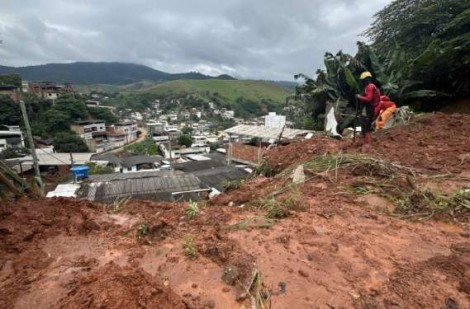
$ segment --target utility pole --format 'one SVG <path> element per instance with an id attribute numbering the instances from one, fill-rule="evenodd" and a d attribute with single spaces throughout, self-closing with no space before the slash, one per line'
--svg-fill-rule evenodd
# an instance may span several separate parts
<path id="1" fill-rule="evenodd" d="M 39 186 L 39 192 L 41 196 L 45 195 L 44 183 L 42 181 L 41 177 L 38 163 L 38 159 L 34 145 L 34 143 L 30 126 L 27 113 L 26 112 L 25 104 L 23 100 L 20 100 L 19 102 L 25 125 L 26 131 L 27 136 L 30 147 L 31 153 L 32 154 L 34 170 L 35 170 L 36 180 Z"/>

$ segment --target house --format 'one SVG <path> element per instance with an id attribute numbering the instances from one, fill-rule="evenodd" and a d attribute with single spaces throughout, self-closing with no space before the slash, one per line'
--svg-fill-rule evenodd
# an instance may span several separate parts
<path id="1" fill-rule="evenodd" d="M 95 108 L 100 106 L 100 101 L 98 100 L 86 100 L 85 103 L 87 107 L 90 107 Z"/>
<path id="2" fill-rule="evenodd" d="M 90 176 L 90 183 L 85 185 L 80 192 L 82 198 L 86 198 L 91 201 L 109 203 L 120 199 L 129 198 L 144 200 L 173 201 L 186 201 L 190 200 L 195 201 L 200 200 L 211 189 L 203 186 L 198 178 L 191 174 L 184 174 L 180 172 L 170 171 L 155 171 L 151 172 L 143 172 L 120 174 L 114 174 L 94 175 Z"/>
<path id="3" fill-rule="evenodd" d="M 147 122 L 146 125 L 152 135 L 161 135 L 164 131 L 164 126 L 165 126 L 163 122 Z"/>
<path id="4" fill-rule="evenodd" d="M 121 122 L 117 123 L 112 126 L 110 126 L 108 130 L 111 132 L 125 134 L 125 138 L 126 144 L 131 142 L 137 139 L 137 132 L 138 130 L 137 123 L 133 121 L 128 121 L 124 122 Z"/>
<path id="5" fill-rule="evenodd" d="M 234 118 L 234 111 L 232 110 L 225 110 L 222 114 L 222 116 L 223 118 L 232 119 Z"/>
<path id="6" fill-rule="evenodd" d="M 116 148 L 121 147 L 125 145 L 127 140 L 127 135 L 126 133 L 113 131 L 108 130 L 106 133 L 107 133 L 107 138 L 109 143 L 113 145 L 113 148 Z"/>
<path id="7" fill-rule="evenodd" d="M 12 147 L 24 147 L 24 142 L 22 132 L 18 129 L 17 128 L 4 125 L 0 125 L 0 152 L 1 152 L 6 149 Z"/>
<path id="8" fill-rule="evenodd" d="M 20 99 L 20 92 L 17 86 L 11 85 L 0 85 L 0 95 L 4 95 L 8 96 L 14 101 L 19 101 Z"/>
<path id="9" fill-rule="evenodd" d="M 276 115 L 276 112 L 269 112 L 268 115 L 265 116 L 264 121 L 265 119 L 264 124 L 265 128 L 275 128 L 282 129 L 286 124 L 286 116 L 278 115 Z"/>
<path id="10" fill-rule="evenodd" d="M 91 139 L 92 137 L 92 133 L 95 132 L 106 132 L 106 128 L 105 123 L 103 120 L 88 120 L 84 121 L 76 121 L 72 123 L 70 127 L 72 131 L 76 132 L 81 137 L 85 139 Z"/>
<path id="11" fill-rule="evenodd" d="M 240 162 L 244 164 L 255 165 L 259 164 L 261 162 L 263 154 L 267 151 L 266 147 L 256 146 L 243 143 L 249 141 L 253 138 L 258 138 L 266 142 L 273 144 L 279 140 L 309 139 L 314 131 L 288 128 L 267 128 L 263 126 L 247 125 L 241 124 L 223 131 L 229 135 L 229 143 L 227 151 L 228 161 L 233 161 Z"/>
<path id="12" fill-rule="evenodd" d="M 189 114 L 191 113 L 187 111 L 183 111 L 182 113 L 181 111 L 181 115 L 180 113 L 182 119 L 190 119 L 191 114 Z"/>
<path id="13" fill-rule="evenodd" d="M 192 136 L 192 140 L 193 142 L 191 146 L 192 147 L 204 147 L 208 145 L 209 144 L 207 140 L 206 136 L 198 135 L 194 135 L 196 136 Z"/>
<path id="14" fill-rule="evenodd" d="M 29 82 L 27 85 L 27 90 L 25 91 L 34 95 L 42 99 L 54 101 L 62 95 L 66 93 L 74 93 L 72 86 L 68 84 L 62 85 L 58 85 L 52 82 Z"/>
<path id="15" fill-rule="evenodd" d="M 171 159 L 179 158 L 183 155 L 193 154 L 204 153 L 208 153 L 210 152 L 210 148 L 209 146 L 203 147 L 183 147 L 179 145 L 173 144 L 171 146 L 171 151 L 169 147 L 168 142 L 166 143 L 161 143 L 159 144 L 159 148 L 162 152 L 164 156 L 165 159 L 168 159 L 173 158 Z"/>
<path id="16" fill-rule="evenodd" d="M 87 121 L 76 121 L 72 123 L 70 127 L 72 131 L 76 133 L 83 139 L 90 150 L 94 152 L 101 152 L 114 148 L 107 143 L 108 138 L 107 137 L 105 122 L 102 120 L 89 120 Z"/>
<path id="17" fill-rule="evenodd" d="M 155 170 L 161 165 L 162 157 L 157 155 L 156 156 L 142 155 L 138 155 L 136 156 L 132 156 L 122 159 L 121 166 L 121 172 L 125 173 L 141 171 L 148 170 Z"/>

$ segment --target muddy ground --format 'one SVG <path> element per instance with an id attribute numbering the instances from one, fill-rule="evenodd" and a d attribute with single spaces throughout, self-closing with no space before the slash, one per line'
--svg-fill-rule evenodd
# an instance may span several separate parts
<path id="1" fill-rule="evenodd" d="M 410 125 L 375 134 L 374 148 L 364 150 L 357 144 L 318 137 L 308 142 L 295 143 L 272 150 L 265 159 L 277 174 L 272 177 L 256 177 L 209 203 L 199 203 L 199 210 L 192 218 L 186 211 L 188 204 L 132 201 L 120 207 L 70 199 L 22 199 L 0 203 L 0 308 L 252 308 L 252 298 L 258 298 L 258 307 L 273 308 L 470 308 L 470 215 L 459 199 L 449 198 L 470 187 L 470 116 L 436 114 L 417 118 Z M 308 161 L 325 154 L 359 154 L 381 159 L 391 165 L 357 165 L 320 172 L 309 169 Z M 298 163 L 305 163 L 306 182 L 293 186 L 290 173 Z"/>

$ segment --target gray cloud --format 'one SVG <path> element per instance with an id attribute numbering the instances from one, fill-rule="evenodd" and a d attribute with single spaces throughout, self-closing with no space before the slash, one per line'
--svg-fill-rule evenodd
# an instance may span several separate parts
<path id="1" fill-rule="evenodd" d="M 352 53 L 356 51 L 355 42 L 360 39 L 358 35 L 372 23 L 372 15 L 392 0 L 363 1 L 359 0 L 256 0 L 201 0 L 197 1 L 183 0 L 162 1 L 150 0 L 110 0 L 106 1 L 82 0 L 23 0 L 3 0 L 0 15 L 0 64 L 17 66 L 55 62 L 90 61 L 120 61 L 144 64 L 160 70 L 172 72 L 198 71 L 210 74 L 227 73 L 241 78 L 290 79 L 298 72 L 313 74 L 317 68 L 322 68 L 323 54 L 327 51 L 335 52 L 340 49 Z"/>

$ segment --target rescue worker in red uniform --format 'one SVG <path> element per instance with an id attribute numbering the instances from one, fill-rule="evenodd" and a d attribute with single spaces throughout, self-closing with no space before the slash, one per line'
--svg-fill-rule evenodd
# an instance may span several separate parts
<path id="1" fill-rule="evenodd" d="M 375 112 L 375 118 L 376 116 L 375 124 L 375 128 L 378 130 L 383 129 L 388 121 L 392 116 L 396 109 L 396 104 L 390 100 L 388 96 L 381 96 L 380 99 L 380 104 L 376 107 Z"/>
<path id="2" fill-rule="evenodd" d="M 364 144 L 368 145 L 372 143 L 372 135 L 371 135 L 373 123 L 375 119 L 375 108 L 380 105 L 380 100 L 381 94 L 379 89 L 373 82 L 371 73 L 366 71 L 361 74 L 360 77 L 361 82 L 365 87 L 365 92 L 364 96 L 356 95 L 360 102 L 359 106 L 361 125 L 361 129 L 364 139 Z"/>

